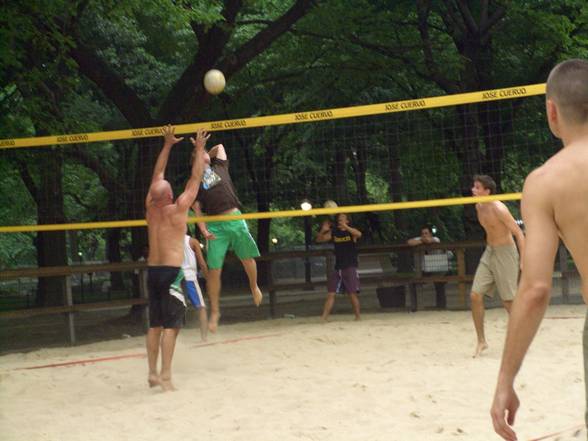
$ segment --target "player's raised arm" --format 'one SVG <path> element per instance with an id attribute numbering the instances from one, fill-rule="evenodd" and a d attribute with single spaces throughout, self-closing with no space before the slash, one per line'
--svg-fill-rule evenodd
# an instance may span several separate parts
<path id="1" fill-rule="evenodd" d="M 177 202 L 178 208 L 187 211 L 195 199 L 197 195 L 200 183 L 201 182 L 204 168 L 204 156 L 206 143 L 210 136 L 207 132 L 199 130 L 195 138 L 189 138 L 194 147 L 192 158 L 192 164 L 191 175 L 186 185 L 184 192 L 178 197 Z"/>
<path id="2" fill-rule="evenodd" d="M 216 158 L 220 160 L 227 160 L 227 156 L 226 151 L 223 145 L 224 144 L 220 144 L 216 145 L 210 149 L 209 154 L 210 158 Z"/>
<path id="3" fill-rule="evenodd" d="M 156 162 L 153 173 L 151 183 L 152 184 L 158 180 L 164 180 L 165 171 L 171 149 L 175 144 L 183 140 L 185 138 L 181 137 L 179 138 L 175 137 L 175 127 L 169 125 L 162 127 L 162 133 L 164 137 L 164 144 Z"/>
<path id="4" fill-rule="evenodd" d="M 317 243 L 322 243 L 331 241 L 332 237 L 331 228 L 331 223 L 329 220 L 325 220 L 327 221 L 324 221 L 315 239 Z"/>
<path id="5" fill-rule="evenodd" d="M 171 149 L 175 144 L 183 140 L 183 137 L 177 139 L 174 134 L 175 128 L 170 125 L 166 125 L 161 130 L 164 137 L 164 144 L 155 164 L 150 185 L 145 202 L 146 207 L 150 206 L 154 198 L 163 191 L 163 187 L 170 185 L 165 182 L 165 171 Z"/>

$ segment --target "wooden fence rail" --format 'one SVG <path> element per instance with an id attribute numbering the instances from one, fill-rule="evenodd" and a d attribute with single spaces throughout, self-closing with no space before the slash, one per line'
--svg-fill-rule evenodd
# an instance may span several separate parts
<path id="1" fill-rule="evenodd" d="M 142 306 L 143 325 L 148 326 L 147 302 L 148 298 L 144 274 L 148 265 L 143 261 L 130 262 L 64 266 L 33 268 L 23 268 L 0 271 L 0 281 L 27 278 L 50 277 L 65 277 L 64 305 L 8 311 L 0 311 L 0 318 L 28 317 L 49 314 L 66 314 L 70 341 L 74 345 L 76 341 L 75 328 L 75 312 L 82 311 L 117 308 L 138 305 Z M 377 283 L 408 286 L 411 294 L 411 309 L 416 310 L 416 286 L 420 284 L 440 282 L 457 282 L 459 297 L 464 307 L 466 306 L 467 284 L 472 282 L 473 275 L 466 272 L 466 251 L 476 249 L 481 250 L 484 246 L 483 241 L 430 244 L 426 246 L 411 247 L 403 244 L 395 245 L 363 246 L 359 248 L 359 255 L 379 256 L 390 259 L 390 254 L 411 253 L 414 260 L 414 272 L 409 274 L 399 274 L 383 271 L 379 274 L 363 276 L 362 283 Z M 270 315 L 275 318 L 278 291 L 297 289 L 312 289 L 326 286 L 326 280 L 333 266 L 333 253 L 331 249 L 316 249 L 307 251 L 294 251 L 274 252 L 258 257 L 257 262 L 268 262 L 268 283 L 265 289 L 270 295 Z M 77 274 L 101 272 L 124 272 L 127 271 L 139 271 L 140 298 L 136 298 L 79 304 L 73 304 L 71 277 Z M 307 259 L 311 257 L 323 257 L 326 262 L 325 280 L 318 281 L 285 283 L 275 282 L 273 278 L 273 266 L 277 261 L 289 259 Z M 425 253 L 433 250 L 443 250 L 453 252 L 456 262 L 456 274 L 423 275 L 422 260 Z M 568 256 L 564 246 L 560 246 L 559 263 L 561 273 L 563 302 L 567 303 L 569 299 L 569 283 L 568 278 L 576 273 L 568 268 Z"/>

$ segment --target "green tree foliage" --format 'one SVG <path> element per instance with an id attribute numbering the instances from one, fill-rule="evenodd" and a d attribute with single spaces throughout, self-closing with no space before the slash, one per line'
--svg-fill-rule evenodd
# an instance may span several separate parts
<path id="1" fill-rule="evenodd" d="M 97 0 L 45 2 L 26 0 L 2 4 L 0 34 L 0 136 L 7 137 L 139 127 L 199 120 L 225 119 L 382 102 L 543 82 L 550 68 L 565 57 L 588 57 L 588 6 L 584 0 L 468 0 L 420 0 L 414 1 L 350 0 L 298 1 L 257 0 L 127 1 Z M 558 147 L 546 130 L 515 131 L 513 120 L 521 127 L 544 127 L 543 101 L 539 98 L 506 103 L 490 103 L 409 114 L 249 130 L 233 134 L 213 134 L 215 141 L 226 143 L 235 182 L 247 211 L 297 208 L 301 198 L 312 197 L 315 207 L 330 198 L 342 203 L 372 203 L 453 196 L 468 193 L 472 173 L 485 172 L 495 175 L 503 191 L 519 191 L 524 177 Z M 91 221 L 110 216 L 121 219 L 142 217 L 143 198 L 158 144 L 132 141 L 57 148 L 62 154 L 61 178 L 64 220 Z M 459 208 L 359 215 L 353 218 L 373 241 L 403 240 L 426 222 L 436 222 L 445 240 L 473 237 L 472 219 Z M 43 168 L 35 154 L 23 151 L 0 156 L 0 186 L 15 190 L 2 198 L 2 223 L 38 223 L 37 203 L 31 191 L 42 181 Z M 96 250 L 114 241 L 123 257 L 132 241 L 135 259 L 146 236 L 126 231 L 109 239 L 105 233 L 79 233 L 80 243 L 100 259 L 105 252 Z M 258 223 L 258 238 L 264 250 L 270 249 L 270 236 L 280 234 L 280 246 L 301 244 L 300 220 Z M 0 236 L 4 265 L 34 264 L 33 235 L 24 235 L 20 249 L 14 249 L 14 236 Z M 213 99 L 202 90 L 202 73 L 214 66 L 224 71 L 228 81 L 225 93 Z M 173 183 L 180 187 L 188 170 L 181 170 Z"/>

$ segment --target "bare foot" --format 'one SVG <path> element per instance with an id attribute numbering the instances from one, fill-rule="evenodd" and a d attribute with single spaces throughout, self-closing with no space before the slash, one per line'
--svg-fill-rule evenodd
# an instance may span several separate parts
<path id="1" fill-rule="evenodd" d="M 259 307 L 262 301 L 263 297 L 263 295 L 260 289 L 256 285 L 256 287 L 252 292 L 253 300 L 255 305 Z"/>
<path id="2" fill-rule="evenodd" d="M 360 316 L 355 316 L 355 321 L 360 321 L 360 319 L 361 321 Z"/>
<path id="3" fill-rule="evenodd" d="M 162 377 L 161 381 L 161 385 L 162 389 L 164 392 L 175 391 L 177 390 L 173 384 L 171 380 L 171 378 L 167 379 L 163 379 Z"/>
<path id="4" fill-rule="evenodd" d="M 148 383 L 150 388 L 152 388 L 161 385 L 161 380 L 158 374 L 149 374 L 148 379 Z"/>
<path id="5" fill-rule="evenodd" d="M 220 319 L 220 313 L 216 312 L 211 312 L 208 322 L 208 328 L 210 332 L 215 333 L 216 333 L 218 327 L 218 323 Z"/>
<path id="6" fill-rule="evenodd" d="M 488 348 L 488 344 L 484 341 L 485 342 L 478 342 L 475 353 L 472 358 L 476 358 L 481 355 L 483 351 L 484 351 Z"/>
<path id="7" fill-rule="evenodd" d="M 328 323 L 330 322 L 329 317 L 321 316 L 321 321 L 324 323 Z"/>

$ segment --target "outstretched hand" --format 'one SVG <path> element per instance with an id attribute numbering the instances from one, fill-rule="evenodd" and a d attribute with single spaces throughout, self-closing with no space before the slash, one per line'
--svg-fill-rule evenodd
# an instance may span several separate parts
<path id="1" fill-rule="evenodd" d="M 180 138 L 175 137 L 175 127 L 170 124 L 168 124 L 162 128 L 162 133 L 164 137 L 165 141 L 165 145 L 172 146 L 181 141 L 185 138 L 181 137 L 178 137 Z"/>
<path id="2" fill-rule="evenodd" d="M 203 150 L 210 136 L 207 132 L 202 129 L 198 129 L 196 136 L 196 139 L 195 139 L 191 137 L 190 140 L 196 150 Z"/>

